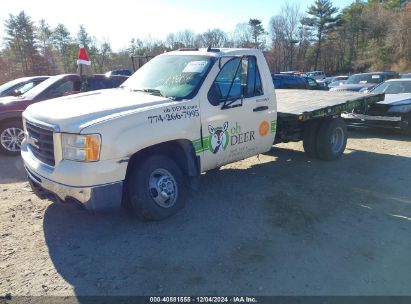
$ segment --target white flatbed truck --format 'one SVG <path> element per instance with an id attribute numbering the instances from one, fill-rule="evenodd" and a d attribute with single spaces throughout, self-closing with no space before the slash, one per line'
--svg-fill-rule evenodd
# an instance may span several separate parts
<path id="1" fill-rule="evenodd" d="M 66 202 L 74 202 L 88 209 L 96 210 L 121 206 L 131 206 L 137 216 L 151 220 L 160 220 L 173 214 L 184 206 L 188 188 L 197 188 L 200 174 L 230 163 L 269 151 L 274 143 L 303 140 L 305 150 L 310 156 L 326 160 L 335 160 L 343 154 L 347 139 L 346 126 L 339 114 L 354 109 L 367 108 L 371 104 L 383 99 L 383 95 L 363 95 L 355 93 L 290 90 L 275 91 L 268 66 L 262 53 L 254 49 L 209 49 L 184 49 L 163 54 L 154 58 L 140 69 L 118 89 L 91 92 L 42 102 L 31 106 L 24 112 L 23 119 L 26 137 L 22 144 L 22 155 L 27 173 L 34 192 L 43 198 L 47 197 Z"/>

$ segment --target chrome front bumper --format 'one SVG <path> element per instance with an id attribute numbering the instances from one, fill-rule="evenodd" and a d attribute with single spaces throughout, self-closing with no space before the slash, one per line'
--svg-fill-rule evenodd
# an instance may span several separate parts
<path id="1" fill-rule="evenodd" d="M 123 183 L 122 181 L 114 183 L 89 187 L 74 187 L 65 185 L 52 181 L 37 174 L 25 166 L 26 171 L 32 188 L 34 193 L 41 198 L 53 198 L 53 196 L 59 200 L 66 202 L 75 202 L 79 203 L 89 210 L 99 210 L 120 207 L 122 201 Z"/>

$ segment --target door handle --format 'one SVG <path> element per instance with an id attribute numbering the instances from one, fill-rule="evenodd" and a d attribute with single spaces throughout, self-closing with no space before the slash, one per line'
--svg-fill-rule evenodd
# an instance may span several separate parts
<path id="1" fill-rule="evenodd" d="M 263 98 L 261 99 L 257 99 L 256 102 L 265 102 L 269 100 L 268 98 Z"/>
<path id="2" fill-rule="evenodd" d="M 268 106 L 260 106 L 255 108 L 254 107 L 253 112 L 263 111 L 268 110 Z"/>

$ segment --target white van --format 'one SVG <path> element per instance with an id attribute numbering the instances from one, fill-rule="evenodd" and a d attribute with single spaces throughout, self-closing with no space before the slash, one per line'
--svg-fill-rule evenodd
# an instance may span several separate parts
<path id="1" fill-rule="evenodd" d="M 315 79 L 316 80 L 321 80 L 325 78 L 326 77 L 326 73 L 325 75 L 324 71 L 314 71 L 310 72 L 307 72 L 306 74 L 307 76 Z"/>

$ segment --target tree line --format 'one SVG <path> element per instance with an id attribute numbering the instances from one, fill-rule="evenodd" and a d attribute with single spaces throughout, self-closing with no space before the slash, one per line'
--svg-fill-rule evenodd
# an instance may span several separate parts
<path id="1" fill-rule="evenodd" d="M 230 34 L 216 28 L 197 34 L 188 29 L 175 33 L 168 34 L 165 40 L 132 38 L 129 48 L 114 52 L 109 41 L 99 41 L 81 25 L 76 33 L 72 34 L 62 22 L 52 28 L 44 19 L 36 23 L 23 11 L 16 15 L 11 15 L 4 21 L 5 29 L 4 47 L 0 50 L 0 83 L 23 76 L 36 75 L 52 75 L 62 73 L 72 73 L 77 71 L 76 59 L 80 44 L 85 46 L 91 59 L 94 72 L 101 73 L 115 69 L 132 68 L 131 56 L 152 56 L 180 48 L 211 47 L 235 47 L 258 48 L 263 51 L 272 72 L 292 70 L 306 71 L 313 70 L 323 70 L 328 74 L 361 72 L 371 70 L 393 70 L 404 72 L 411 70 L 411 2 L 402 0 L 357 0 L 343 8 L 336 8 L 330 0 L 317 0 L 304 11 L 297 5 L 285 3 L 278 15 L 272 17 L 267 28 L 263 26 L 262 21 L 255 17 L 238 24 Z"/>

